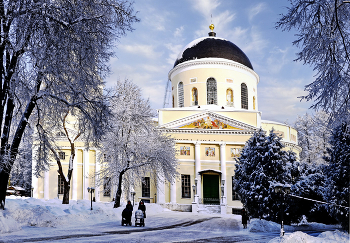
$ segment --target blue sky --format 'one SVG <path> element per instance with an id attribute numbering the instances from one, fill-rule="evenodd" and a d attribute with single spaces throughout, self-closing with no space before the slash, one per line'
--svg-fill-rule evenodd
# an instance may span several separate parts
<path id="1" fill-rule="evenodd" d="M 168 78 L 168 73 L 172 68 L 178 54 L 188 43 L 197 38 L 207 36 L 211 22 L 215 25 L 215 31 L 218 37 L 224 38 L 234 43 L 244 51 L 252 63 L 254 70 L 260 77 L 258 88 L 259 109 L 262 113 L 262 119 L 283 122 L 293 123 L 298 115 L 305 115 L 311 102 L 300 102 L 299 96 L 307 94 L 303 91 L 305 85 L 312 82 L 314 73 L 311 67 L 295 61 L 296 53 L 301 50 L 291 44 L 296 39 L 295 32 L 283 32 L 279 29 L 275 30 L 275 24 L 281 13 L 287 12 L 286 8 L 289 4 L 287 0 L 269 0 L 265 1 L 251 0 L 247 1 L 233 0 L 178 0 L 174 1 L 154 0 L 136 0 L 134 6 L 141 21 L 134 25 L 135 30 L 119 40 L 117 44 L 116 57 L 111 60 L 110 65 L 112 73 L 106 80 L 108 86 L 113 86 L 117 80 L 130 79 L 143 90 L 144 97 L 150 100 L 152 108 L 158 109 L 163 107 L 165 89 Z"/>

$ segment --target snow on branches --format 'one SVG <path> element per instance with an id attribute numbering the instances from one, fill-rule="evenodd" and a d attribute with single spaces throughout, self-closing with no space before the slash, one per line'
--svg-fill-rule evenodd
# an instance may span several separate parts
<path id="1" fill-rule="evenodd" d="M 101 155 L 99 159 L 102 163 L 99 177 L 102 179 L 107 177 L 111 179 L 112 184 L 117 185 L 116 202 L 114 207 L 119 207 L 122 190 L 122 184 L 126 187 L 136 185 L 140 183 L 142 177 L 149 173 L 156 183 L 157 179 L 172 181 L 176 173 L 177 161 L 175 157 L 175 143 L 173 139 L 162 134 L 156 127 L 152 119 L 155 115 L 150 106 L 149 101 L 142 98 L 142 94 L 139 88 L 131 82 L 127 80 L 126 81 L 117 83 L 110 101 L 110 105 L 113 113 L 113 117 L 111 121 L 112 127 L 106 134 L 102 144 Z"/>
<path id="2" fill-rule="evenodd" d="M 345 120 L 349 119 L 350 96 L 350 3 L 347 3 L 342 0 L 320 0 L 316 1 L 298 0 L 290 0 L 290 6 L 287 13 L 282 15 L 281 19 L 277 22 L 276 27 L 288 31 L 295 28 L 298 32 L 297 39 L 292 43 L 302 49 L 297 55 L 296 61 L 301 61 L 312 66 L 316 72 L 315 79 L 313 82 L 305 86 L 305 90 L 308 91 L 308 95 L 300 97 L 308 101 L 313 100 L 312 108 L 317 110 L 322 109 L 330 113 L 333 120 Z"/>

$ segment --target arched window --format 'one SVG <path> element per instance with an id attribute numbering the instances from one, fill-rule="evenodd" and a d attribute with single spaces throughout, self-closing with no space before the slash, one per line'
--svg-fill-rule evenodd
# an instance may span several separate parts
<path id="1" fill-rule="evenodd" d="M 207 104 L 217 104 L 217 87 L 216 80 L 213 78 L 209 78 L 207 81 Z"/>
<path id="2" fill-rule="evenodd" d="M 231 90 L 230 88 L 226 90 L 226 104 L 227 106 L 232 107 L 234 106 L 233 99 L 233 93 L 232 88 Z"/>
<path id="3" fill-rule="evenodd" d="M 195 86 L 192 90 L 192 95 L 191 93 L 192 99 L 192 105 L 198 105 L 198 91 L 196 87 Z"/>
<path id="4" fill-rule="evenodd" d="M 253 98 L 253 110 L 256 110 L 256 99 L 254 95 Z"/>
<path id="5" fill-rule="evenodd" d="M 178 107 L 184 107 L 184 93 L 183 86 L 183 82 L 179 82 L 178 87 Z"/>
<path id="6" fill-rule="evenodd" d="M 244 109 L 248 109 L 248 93 L 246 84 L 242 83 L 241 86 L 241 108 Z"/>

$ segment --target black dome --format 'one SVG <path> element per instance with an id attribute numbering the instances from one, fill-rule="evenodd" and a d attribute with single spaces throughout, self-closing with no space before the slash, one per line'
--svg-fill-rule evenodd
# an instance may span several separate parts
<path id="1" fill-rule="evenodd" d="M 174 67 L 179 64 L 187 61 L 192 60 L 204 58 L 222 58 L 234 61 L 242 64 L 252 69 L 253 69 L 251 62 L 242 50 L 230 41 L 221 38 L 211 37 L 203 37 L 205 38 L 200 38 L 194 41 L 187 45 L 183 51 L 178 57 L 174 64 Z"/>

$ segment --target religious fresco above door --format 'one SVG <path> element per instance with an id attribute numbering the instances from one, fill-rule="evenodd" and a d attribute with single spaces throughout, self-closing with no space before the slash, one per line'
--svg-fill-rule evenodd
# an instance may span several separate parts
<path id="1" fill-rule="evenodd" d="M 182 146 L 180 146 L 180 155 L 190 155 L 190 147 Z"/>
<path id="2" fill-rule="evenodd" d="M 229 125 L 222 122 L 217 119 L 213 120 L 208 116 L 208 117 L 204 119 L 205 118 L 200 119 L 189 124 L 185 125 L 179 128 L 187 128 L 204 129 L 230 129 L 243 130 Z"/>

